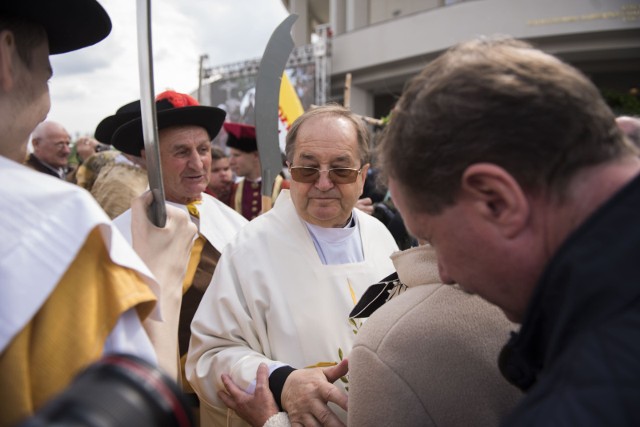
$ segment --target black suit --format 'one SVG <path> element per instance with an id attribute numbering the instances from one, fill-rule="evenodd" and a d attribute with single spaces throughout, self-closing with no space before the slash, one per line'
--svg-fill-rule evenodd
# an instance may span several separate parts
<path id="1" fill-rule="evenodd" d="M 32 153 L 30 153 L 28 158 L 24 165 L 26 165 L 37 171 L 53 176 L 57 178 L 64 179 L 64 176 L 62 176 L 49 166 L 48 166 L 39 159 Z"/>

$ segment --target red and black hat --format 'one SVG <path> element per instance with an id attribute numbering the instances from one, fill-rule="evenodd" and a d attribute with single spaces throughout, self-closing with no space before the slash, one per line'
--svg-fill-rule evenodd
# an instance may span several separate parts
<path id="1" fill-rule="evenodd" d="M 29 22 L 42 25 L 47 33 L 50 54 L 57 54 L 72 51 L 98 43 L 110 33 L 112 26 L 109 16 L 102 6 L 95 0 L 16 0 L 14 1 L 3 1 L 0 7 L 0 16 L 17 18 Z"/>
<path id="2" fill-rule="evenodd" d="M 231 148 L 234 148 L 247 153 L 257 151 L 257 144 L 255 128 L 254 126 L 238 123 L 226 122 L 223 126 L 228 135 L 226 145 Z"/>
<path id="3" fill-rule="evenodd" d="M 207 131 L 210 139 L 214 138 L 220 130 L 226 115 L 225 111 L 216 107 L 202 106 L 191 96 L 173 91 L 166 91 L 156 96 L 157 125 L 159 130 L 174 126 L 188 125 L 201 126 Z M 116 148 L 125 153 L 140 156 L 140 152 L 144 149 L 144 144 L 139 100 L 119 108 L 115 115 L 105 118 L 98 126 L 95 133 L 95 137 L 103 142 L 112 144 Z M 100 140 L 100 136 L 105 140 Z"/>

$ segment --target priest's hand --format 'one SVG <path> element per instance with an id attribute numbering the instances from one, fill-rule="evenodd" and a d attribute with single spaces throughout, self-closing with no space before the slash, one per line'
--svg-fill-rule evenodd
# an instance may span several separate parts
<path id="1" fill-rule="evenodd" d="M 344 426 L 341 420 L 328 406 L 328 402 L 332 402 L 347 411 L 347 396 L 337 387 L 333 383 L 348 372 L 348 363 L 346 359 L 339 364 L 329 368 L 298 369 L 290 374 L 284 384 L 281 397 L 281 402 L 284 409 L 288 414 L 292 426 L 298 425 L 307 426 L 327 426 L 331 427 Z"/>
<path id="2" fill-rule="evenodd" d="M 224 402 L 226 406 L 232 409 L 242 418 L 254 427 L 262 427 L 271 416 L 278 414 L 279 410 L 274 397 L 269 388 L 269 370 L 266 364 L 261 363 L 257 369 L 256 385 L 254 394 L 250 394 L 239 388 L 227 374 L 222 374 L 221 379 L 226 389 L 218 391 L 218 397 Z"/>

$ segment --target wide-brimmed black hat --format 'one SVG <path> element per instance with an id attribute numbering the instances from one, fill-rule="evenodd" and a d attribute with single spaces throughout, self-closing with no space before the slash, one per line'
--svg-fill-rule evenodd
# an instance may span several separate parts
<path id="1" fill-rule="evenodd" d="M 115 131 L 121 126 L 128 122 L 141 116 L 140 100 L 137 100 L 124 105 L 118 109 L 114 115 L 104 118 L 98 125 L 94 133 L 94 137 L 99 141 L 106 144 L 110 144 Z"/>
<path id="2" fill-rule="evenodd" d="M 14 0 L 10 1 L 3 1 L 0 7 L 0 16 L 18 18 L 28 22 L 36 23 L 43 26 L 47 33 L 50 54 L 57 54 L 71 51 L 95 44 L 105 38 L 111 31 L 111 21 L 106 11 L 96 0 Z"/>
<path id="3" fill-rule="evenodd" d="M 171 91 L 166 91 L 156 97 L 157 122 L 159 130 L 172 126 L 187 125 L 201 126 L 205 129 L 212 140 L 220 131 L 226 115 L 225 111 L 216 107 L 200 106 L 192 96 Z M 125 107 L 125 111 L 121 111 L 119 119 L 117 112 L 107 124 L 103 126 L 104 137 L 108 139 L 108 132 L 113 132 L 109 142 L 116 148 L 125 153 L 140 156 L 140 152 L 144 149 L 144 145 L 140 107 L 139 101 L 122 106 L 119 111 Z M 133 118 L 117 126 L 135 108 L 138 110 Z M 96 139 L 100 140 L 97 135 L 99 129 L 96 129 Z M 116 129 L 112 130 L 115 125 Z"/>

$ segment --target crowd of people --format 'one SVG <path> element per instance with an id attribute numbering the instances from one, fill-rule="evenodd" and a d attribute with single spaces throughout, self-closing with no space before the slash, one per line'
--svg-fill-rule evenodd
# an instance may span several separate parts
<path id="1" fill-rule="evenodd" d="M 151 202 L 139 99 L 128 103 L 98 123 L 94 135 L 73 140 L 63 125 L 46 119 L 50 104 L 47 82 L 52 74 L 48 56 L 88 47 L 107 37 L 113 24 L 97 0 L 26 0 L 0 5 L 0 170 L 7 184 L 0 191 L 0 252 L 0 426 L 18 426 L 67 388 L 75 376 L 106 354 L 131 354 L 158 368 L 178 385 L 198 426 L 456 426 L 640 425 L 640 289 L 635 257 L 640 249 L 640 233 L 633 226 L 640 204 L 640 118 L 614 115 L 590 80 L 573 67 L 527 43 L 507 37 L 481 37 L 454 46 L 426 65 L 408 84 L 393 111 L 373 157 L 369 130 L 358 114 L 332 103 L 310 109 L 294 122 L 287 135 L 282 171 L 270 196 L 262 196 L 261 168 L 255 126 L 232 122 L 220 108 L 201 105 L 189 95 L 169 90 L 156 96 L 160 160 L 167 215 L 166 225 L 156 227 L 146 215 Z M 221 132 L 227 135 L 224 149 L 210 143 Z"/>

